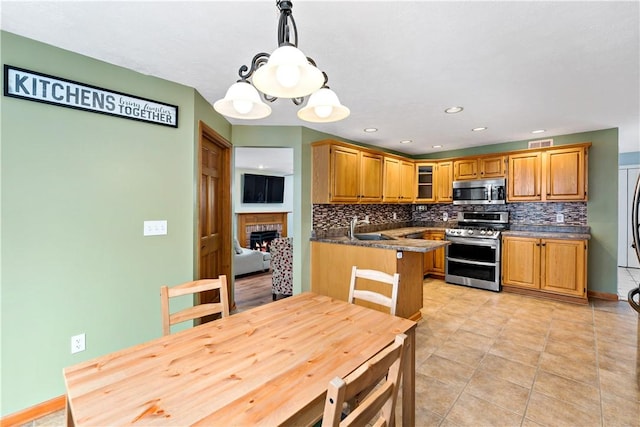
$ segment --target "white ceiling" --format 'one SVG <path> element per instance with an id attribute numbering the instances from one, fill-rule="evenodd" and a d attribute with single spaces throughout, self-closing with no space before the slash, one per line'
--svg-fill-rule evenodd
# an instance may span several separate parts
<path id="1" fill-rule="evenodd" d="M 293 148 L 271 148 L 249 147 L 235 147 L 234 165 L 236 169 L 251 170 L 257 170 L 265 173 L 270 172 L 286 175 L 292 175 L 294 170 L 293 159 Z"/>
<path id="2" fill-rule="evenodd" d="M 329 74 L 329 85 L 351 110 L 351 116 L 337 123 L 311 124 L 297 119 L 297 107 L 287 100 L 275 101 L 271 117 L 251 122 L 229 121 L 244 124 L 305 126 L 345 138 L 411 154 L 420 154 L 509 141 L 543 139 L 557 135 L 615 127 L 620 127 L 620 152 L 640 151 L 640 3 L 636 1 L 501 2 L 363 1 L 326 1 L 294 0 L 293 14 L 299 31 L 299 48 Z M 259 52 L 271 52 L 276 48 L 278 12 L 274 1 L 100 1 L 1 1 L 1 29 L 144 73 L 194 87 L 211 103 L 224 96 L 227 87 L 238 79 L 237 70 Z M 464 106 L 464 112 L 450 116 L 442 111 L 449 106 Z M 364 134 L 364 127 L 377 127 L 378 133 Z M 473 127 L 488 126 L 485 132 L 471 132 Z M 534 129 L 546 129 L 547 133 L 532 135 Z M 412 144 L 400 145 L 402 139 L 412 139 Z"/>

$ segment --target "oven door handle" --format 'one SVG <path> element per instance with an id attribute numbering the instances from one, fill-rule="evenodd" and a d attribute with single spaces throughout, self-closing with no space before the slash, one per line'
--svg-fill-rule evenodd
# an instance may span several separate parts
<path id="1" fill-rule="evenodd" d="M 467 264 L 483 266 L 494 266 L 500 263 L 498 262 L 500 261 L 492 262 L 487 262 L 473 261 L 462 259 L 457 258 L 447 257 L 447 261 L 452 261 Z"/>
<path id="2" fill-rule="evenodd" d="M 499 242 L 494 239 L 470 238 L 468 239 L 464 238 L 448 237 L 445 239 L 453 244 L 455 243 L 476 246 L 482 246 L 489 247 L 496 250 L 499 249 Z"/>

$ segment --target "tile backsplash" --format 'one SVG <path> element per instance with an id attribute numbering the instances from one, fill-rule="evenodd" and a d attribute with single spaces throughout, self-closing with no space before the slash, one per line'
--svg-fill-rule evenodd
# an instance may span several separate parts
<path id="1" fill-rule="evenodd" d="M 458 211 L 507 211 L 509 215 L 509 223 L 515 224 L 559 225 L 556 221 L 556 214 L 560 213 L 564 215 L 564 225 L 587 225 L 587 202 L 558 202 L 556 203 L 509 203 L 502 205 L 457 205 L 447 204 L 413 205 L 412 221 L 434 222 L 443 221 L 443 213 L 447 214 L 450 220 L 455 220 Z"/>
<path id="2" fill-rule="evenodd" d="M 509 203 L 502 205 L 463 205 L 441 204 L 406 205 L 402 204 L 317 204 L 313 205 L 312 216 L 314 235 L 318 236 L 323 235 L 337 236 L 346 234 L 351 220 L 356 215 L 359 220 L 369 216 L 370 225 L 359 225 L 358 230 L 362 232 L 409 226 L 415 223 L 423 223 L 444 224 L 444 214 L 446 213 L 449 222 L 455 221 L 458 211 L 508 211 L 510 224 L 526 225 L 530 224 L 543 225 L 561 225 L 556 222 L 556 214 L 560 213 L 564 215 L 564 225 L 587 225 L 587 202 L 558 202 L 556 203 Z"/>
<path id="3" fill-rule="evenodd" d="M 313 229 L 316 234 L 329 235 L 333 236 L 346 235 L 351 220 L 356 215 L 360 221 L 368 215 L 371 225 L 359 225 L 358 229 L 363 232 L 374 231 L 381 229 L 397 228 L 410 225 L 412 221 L 412 205 L 396 204 L 314 204 L 312 210 Z"/>

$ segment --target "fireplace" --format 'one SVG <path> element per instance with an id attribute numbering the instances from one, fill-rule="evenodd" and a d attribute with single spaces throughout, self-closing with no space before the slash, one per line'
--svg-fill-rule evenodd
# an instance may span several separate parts
<path id="1" fill-rule="evenodd" d="M 257 213 L 237 213 L 237 238 L 242 247 L 249 248 L 253 248 L 254 244 L 251 238 L 252 233 L 257 232 L 275 232 L 277 237 L 287 237 L 287 212 L 261 212 Z"/>
<path id="2" fill-rule="evenodd" d="M 250 249 L 257 250 L 270 251 L 270 244 L 272 240 L 278 237 L 279 233 L 275 230 L 269 230 L 267 231 L 257 231 L 251 232 L 250 237 Z"/>

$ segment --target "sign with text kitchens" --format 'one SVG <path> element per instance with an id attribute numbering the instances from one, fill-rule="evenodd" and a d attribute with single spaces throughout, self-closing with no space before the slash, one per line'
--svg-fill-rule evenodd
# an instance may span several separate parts
<path id="1" fill-rule="evenodd" d="M 93 86 L 11 66 L 4 65 L 4 96 L 18 98 L 76 109 L 168 126 L 177 128 L 178 110 L 177 106 L 167 104 L 100 88 Z"/>

